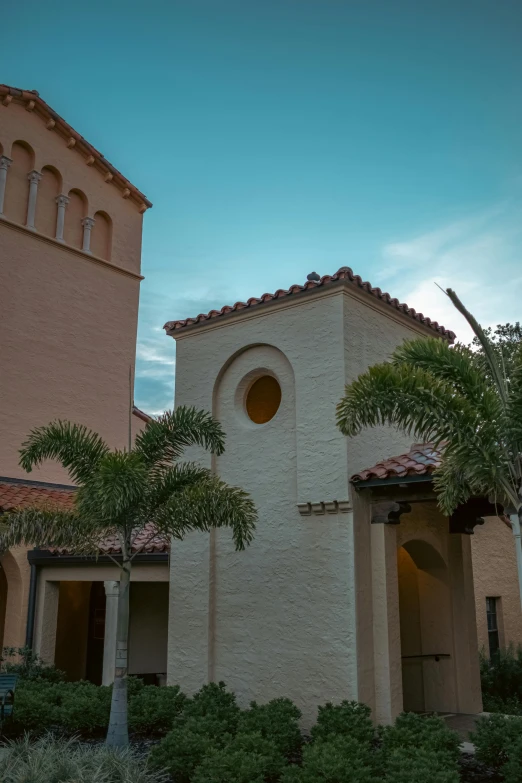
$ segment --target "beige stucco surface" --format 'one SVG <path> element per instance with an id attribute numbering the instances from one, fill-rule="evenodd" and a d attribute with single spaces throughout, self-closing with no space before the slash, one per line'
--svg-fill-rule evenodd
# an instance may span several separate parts
<path id="1" fill-rule="evenodd" d="M 501 646 L 506 646 L 512 643 L 516 646 L 522 644 L 522 613 L 520 603 L 514 539 L 511 530 L 497 517 L 488 517 L 483 526 L 477 526 L 471 542 L 475 591 L 477 624 L 479 645 L 488 653 L 488 639 L 486 613 L 486 597 L 493 597 L 499 599 L 497 606 L 499 625 L 499 637 Z"/>
<path id="2" fill-rule="evenodd" d="M 349 513 L 301 516 L 296 504 L 349 500 L 349 475 L 388 453 L 401 453 L 407 444 L 405 438 L 384 430 L 348 442 L 335 426 L 335 408 L 347 383 L 368 365 L 383 358 L 407 336 L 413 336 L 417 325 L 390 314 L 390 308 L 362 304 L 360 298 L 338 289 L 292 303 L 280 303 L 259 313 L 196 329 L 177 341 L 176 404 L 189 404 L 215 412 L 227 433 L 227 451 L 213 463 L 216 470 L 226 481 L 241 486 L 251 493 L 260 513 L 255 540 L 246 552 L 234 553 L 229 531 L 223 530 L 209 536 L 195 534 L 174 545 L 171 555 L 171 588 L 169 642 L 169 682 L 178 682 L 190 692 L 209 679 L 223 679 L 237 692 L 240 702 L 288 695 L 303 709 L 308 722 L 314 719 L 316 706 L 329 699 L 357 698 L 358 693 L 353 536 L 353 516 Z M 282 403 L 275 417 L 264 425 L 254 425 L 244 413 L 244 394 L 250 381 L 265 373 L 276 375 L 282 389 Z M 194 449 L 190 456 L 211 464 L 209 457 Z"/>

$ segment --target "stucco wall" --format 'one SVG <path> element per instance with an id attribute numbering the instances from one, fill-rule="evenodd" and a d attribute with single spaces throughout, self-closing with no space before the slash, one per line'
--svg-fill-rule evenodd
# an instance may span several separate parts
<path id="1" fill-rule="evenodd" d="M 188 691 L 198 688 L 208 679 L 224 679 L 237 693 L 241 702 L 287 694 L 303 708 L 307 722 L 314 719 L 319 702 L 357 697 L 357 668 L 352 514 L 300 515 L 296 504 L 349 500 L 349 474 L 390 452 L 376 454 L 373 432 L 350 447 L 335 425 L 335 410 L 347 380 L 379 359 L 413 330 L 381 309 L 360 310 L 358 302 L 340 289 L 267 309 L 255 316 L 229 320 L 180 337 L 177 348 L 176 405 L 189 404 L 215 412 L 227 432 L 227 450 L 213 465 L 221 477 L 250 491 L 260 514 L 255 541 L 245 553 L 234 553 L 229 532 L 219 531 L 211 536 L 193 535 L 174 546 L 171 555 L 171 589 L 169 643 L 169 681 L 178 682 Z M 265 425 L 254 425 L 244 413 L 243 396 L 247 382 L 266 372 L 275 375 L 282 388 L 282 403 L 275 417 Z M 210 457 L 195 449 L 188 455 L 211 465 Z M 404 450 L 405 439 L 395 436 L 393 454 Z M 373 326 L 369 345 L 360 313 Z M 397 325 L 395 344 L 389 335 Z"/>
<path id="2" fill-rule="evenodd" d="M 134 367 L 139 293 L 142 217 L 136 204 L 122 197 L 121 191 L 108 182 L 56 133 L 48 130 L 39 117 L 13 102 L 9 107 L 0 106 L 0 144 L 4 155 L 16 158 L 7 172 L 4 218 L 0 219 L 0 310 L 2 314 L 0 349 L 1 382 L 0 387 L 0 476 L 27 477 L 18 466 L 18 449 L 32 428 L 58 418 L 74 420 L 96 430 L 113 446 L 124 447 L 128 438 L 129 369 Z M 109 261 L 102 262 L 79 248 L 74 233 L 67 230 L 68 218 L 74 219 L 82 233 L 81 219 L 102 209 L 112 220 L 112 249 Z M 51 166 L 61 194 L 75 190 L 65 213 L 65 243 L 56 242 L 39 219 L 47 207 L 56 214 L 56 205 L 46 179 L 46 166 Z M 36 204 L 36 231 L 24 227 L 29 189 L 26 169 L 44 171 Z M 66 473 L 51 463 L 32 473 L 34 480 L 71 483 Z"/>
<path id="3" fill-rule="evenodd" d="M 520 603 L 514 539 L 511 530 L 497 517 L 486 518 L 484 526 L 477 526 L 471 542 L 472 550 L 478 636 L 479 645 L 489 652 L 486 612 L 486 597 L 493 597 L 501 599 L 497 604 L 499 626 L 499 638 L 501 646 L 506 646 L 512 643 L 516 645 L 522 644 L 522 614 Z"/>

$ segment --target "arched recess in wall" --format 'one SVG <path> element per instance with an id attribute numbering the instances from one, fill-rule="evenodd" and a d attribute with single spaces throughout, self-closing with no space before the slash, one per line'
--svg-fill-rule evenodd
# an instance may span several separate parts
<path id="1" fill-rule="evenodd" d="M 111 256 L 112 232 L 112 221 L 108 214 L 103 211 L 99 211 L 94 214 L 95 223 L 91 233 L 91 242 L 90 249 L 93 254 L 103 259 L 110 260 Z"/>
<path id="2" fill-rule="evenodd" d="M 12 163 L 7 173 L 6 190 L 4 212 L 7 218 L 22 225 L 26 225 L 29 188 L 28 174 L 34 169 L 34 152 L 31 146 L 24 141 L 17 141 L 12 146 L 11 155 Z"/>
<path id="3" fill-rule="evenodd" d="M 0 563 L 6 582 L 5 602 L 4 607 L 0 602 L 0 612 L 4 612 L 0 618 L 1 624 L 0 631 L 3 646 L 17 647 L 24 643 L 21 637 L 21 623 L 24 617 L 23 597 L 23 582 L 19 565 L 11 552 L 7 552 L 1 559 Z"/>
<path id="4" fill-rule="evenodd" d="M 65 218 L 64 239 L 65 243 L 74 247 L 82 249 L 83 244 L 83 228 L 82 221 L 88 214 L 88 203 L 87 198 L 83 192 L 77 189 L 73 189 L 68 192 L 69 203 L 66 208 Z"/>
<path id="5" fill-rule="evenodd" d="M 50 237 L 55 237 L 56 233 L 57 210 L 56 197 L 61 194 L 62 184 L 62 178 L 58 170 L 51 166 L 44 166 L 42 169 L 42 178 L 39 184 L 38 189 L 35 226 L 38 231 Z"/>

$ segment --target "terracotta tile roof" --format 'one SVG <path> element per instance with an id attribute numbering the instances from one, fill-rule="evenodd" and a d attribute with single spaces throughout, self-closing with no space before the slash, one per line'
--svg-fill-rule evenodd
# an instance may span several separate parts
<path id="1" fill-rule="evenodd" d="M 74 502 L 75 488 L 49 484 L 9 479 L 0 479 L 0 513 L 29 507 L 47 505 L 69 510 L 73 508 Z M 139 550 L 148 553 L 169 551 L 169 541 L 161 536 L 152 536 L 154 530 L 150 525 L 145 527 L 136 539 L 133 547 L 133 551 Z M 111 536 L 100 544 L 100 551 L 105 554 L 118 554 L 122 552 L 116 537 Z M 50 551 L 57 555 L 67 553 L 62 549 L 51 549 Z"/>
<path id="2" fill-rule="evenodd" d="M 4 512 L 33 506 L 48 505 L 55 505 L 62 508 L 72 509 L 74 502 L 74 488 L 67 488 L 57 485 L 42 486 L 42 484 L 25 482 L 13 482 L 9 481 L 0 481 L 0 511 Z"/>
<path id="3" fill-rule="evenodd" d="M 373 479 L 387 479 L 410 476 L 430 476 L 440 464 L 441 456 L 440 450 L 434 449 L 432 444 L 414 444 L 408 453 L 386 459 L 369 468 L 363 470 L 353 475 L 351 479 L 354 483 L 367 481 Z"/>
<path id="4" fill-rule="evenodd" d="M 93 157 L 91 163 L 117 187 L 124 192 L 123 196 L 131 196 L 138 203 L 141 213 L 152 207 L 152 203 L 99 152 L 96 148 L 91 145 L 42 99 L 37 91 L 29 91 L 20 89 L 0 83 L 0 100 L 6 108 L 13 100 L 25 106 L 28 111 L 33 111 L 41 117 L 46 124 L 48 129 L 59 133 L 68 140 L 68 145 L 87 158 Z"/>
<path id="5" fill-rule="evenodd" d="M 273 294 L 264 294 L 259 298 L 251 298 L 244 302 L 237 302 L 232 306 L 225 306 L 218 310 L 213 310 L 206 314 L 201 314 L 195 317 L 182 320 L 169 321 L 163 327 L 171 337 L 180 330 L 220 317 L 249 308 L 261 306 L 278 299 L 290 296 L 302 295 L 317 288 L 337 284 L 353 286 L 364 291 L 369 295 L 384 302 L 398 311 L 432 329 L 452 342 L 455 338 L 455 333 L 434 321 L 397 300 L 379 288 L 373 288 L 369 282 L 365 282 L 348 267 L 342 267 L 333 275 L 325 275 L 317 281 L 308 281 L 303 285 L 293 285 L 288 290 L 280 289 Z"/>

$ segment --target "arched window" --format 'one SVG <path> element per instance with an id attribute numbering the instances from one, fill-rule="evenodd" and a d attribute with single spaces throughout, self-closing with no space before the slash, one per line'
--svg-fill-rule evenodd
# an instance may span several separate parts
<path id="1" fill-rule="evenodd" d="M 35 224 L 37 231 L 54 238 L 56 232 L 57 210 L 56 197 L 61 194 L 62 180 L 60 173 L 53 166 L 44 166 L 42 169 L 42 178 L 39 184 L 36 208 L 36 219 Z"/>
<path id="2" fill-rule="evenodd" d="M 111 253 L 112 231 L 112 221 L 108 214 L 102 211 L 99 211 L 94 214 L 95 223 L 92 230 L 91 237 L 91 243 L 90 247 L 92 254 L 110 261 Z"/>
<path id="3" fill-rule="evenodd" d="M 73 189 L 68 193 L 69 203 L 66 208 L 65 217 L 64 239 L 65 243 L 77 248 L 82 248 L 83 244 L 83 228 L 82 221 L 88 214 L 88 206 L 87 199 L 84 193 L 77 189 Z"/>
<path id="4" fill-rule="evenodd" d="M 11 153 L 12 163 L 7 173 L 6 191 L 4 207 L 4 213 L 8 219 L 20 224 L 26 225 L 29 187 L 28 174 L 34 169 L 34 153 L 30 145 L 23 141 L 17 141 L 13 144 Z"/>

